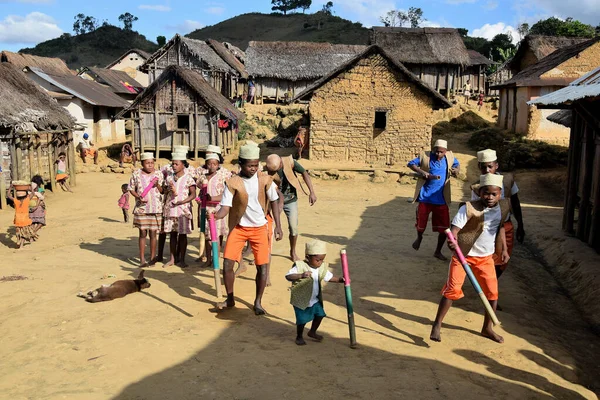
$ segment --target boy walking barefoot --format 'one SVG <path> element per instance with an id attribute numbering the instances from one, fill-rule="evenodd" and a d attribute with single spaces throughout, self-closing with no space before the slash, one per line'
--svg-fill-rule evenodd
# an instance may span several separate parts
<path id="1" fill-rule="evenodd" d="M 260 149 L 256 144 L 246 144 L 240 148 L 239 158 L 240 174 L 231 178 L 226 184 L 221 203 L 221 209 L 214 215 L 217 220 L 221 219 L 229 214 L 229 228 L 230 232 L 224 252 L 223 276 L 227 294 L 227 300 L 216 304 L 217 309 L 223 309 L 235 307 L 234 292 L 235 275 L 233 270 L 235 263 L 240 261 L 242 251 L 247 241 L 249 242 L 254 254 L 257 271 L 255 280 L 256 284 L 256 295 L 253 308 L 256 315 L 262 315 L 267 314 L 261 303 L 263 294 L 267 283 L 268 266 L 270 255 L 268 236 L 268 225 L 266 217 L 271 207 L 275 224 L 275 240 L 281 240 L 282 234 L 279 216 L 280 212 L 277 202 L 278 198 L 276 186 L 271 177 L 264 174 L 257 174 L 259 165 Z"/>
<path id="2" fill-rule="evenodd" d="M 495 271 L 493 257 L 497 247 L 501 248 L 503 262 L 508 262 L 509 257 L 506 245 L 506 240 L 503 222 L 507 220 L 510 210 L 510 201 L 505 199 L 501 200 L 502 176 L 490 174 L 480 176 L 480 200 L 468 202 L 460 208 L 452 223 L 451 230 L 471 269 L 495 312 L 497 306 L 498 296 L 498 283 Z M 453 255 L 449 268 L 448 280 L 442 290 L 442 297 L 432 329 L 430 339 L 437 342 L 441 342 L 441 329 L 443 320 L 452 305 L 453 301 L 464 297 L 462 286 L 466 277 L 466 273 L 457 257 Z M 504 339 L 493 331 L 493 325 L 489 315 L 485 313 L 481 335 L 499 343 L 503 343 Z M 448 247 L 454 251 L 456 246 L 449 242 Z"/>
<path id="3" fill-rule="evenodd" d="M 458 161 L 448 149 L 448 143 L 444 140 L 437 140 L 431 152 L 424 153 L 419 157 L 409 162 L 407 166 L 414 171 L 421 175 L 417 183 L 413 203 L 418 202 L 416 222 L 417 238 L 412 246 L 415 250 L 419 250 L 427 224 L 430 212 L 432 216 L 432 232 L 438 232 L 438 240 L 434 256 L 442 261 L 448 260 L 441 252 L 445 239 L 445 230 L 449 228 L 450 220 L 448 206 L 451 202 L 450 177 L 458 175 L 460 166 Z"/>
<path id="4" fill-rule="evenodd" d="M 129 193 L 128 189 L 129 185 L 124 183 L 121 187 L 122 191 L 122 194 L 118 201 L 118 205 L 122 210 L 124 221 L 126 224 L 129 220 L 129 216 L 128 212 L 129 208 Z"/>
<path id="5" fill-rule="evenodd" d="M 334 277 L 328 268 L 328 263 L 324 262 L 327 253 L 326 244 L 321 241 L 315 240 L 306 244 L 306 256 L 305 261 L 296 261 L 291 269 L 286 275 L 286 279 L 292 283 L 290 302 L 293 306 L 296 317 L 297 333 L 295 343 L 298 345 L 306 345 L 303 336 L 305 326 L 308 322 L 313 321 L 308 336 L 319 342 L 324 338 L 316 332 L 326 314 L 324 313 L 321 282 L 333 282 L 344 283 L 343 277 Z"/>

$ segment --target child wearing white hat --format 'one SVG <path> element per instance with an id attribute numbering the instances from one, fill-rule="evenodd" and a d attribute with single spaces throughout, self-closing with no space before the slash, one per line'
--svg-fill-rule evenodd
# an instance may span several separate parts
<path id="1" fill-rule="evenodd" d="M 286 279 L 292 283 L 291 292 L 291 298 L 290 302 L 293 306 L 296 315 L 297 335 L 295 341 L 297 345 L 305 345 L 303 334 L 305 326 L 308 322 L 313 321 L 308 336 L 319 342 L 324 338 L 316 332 L 326 314 L 323 307 L 322 287 L 321 286 L 322 282 L 333 282 L 344 283 L 343 277 L 334 277 L 330 271 L 328 263 L 324 262 L 327 252 L 326 243 L 318 240 L 314 240 L 305 244 L 305 249 L 306 257 L 304 261 L 297 260 L 286 275 Z"/>
<path id="2" fill-rule="evenodd" d="M 488 149 L 477 152 L 478 164 L 481 174 L 495 174 L 503 177 L 503 182 L 501 194 L 501 198 L 510 198 L 511 208 L 511 214 L 515 216 L 517 223 L 516 238 L 519 243 L 523 243 L 525 235 L 523 220 L 522 211 L 518 194 L 519 190 L 512 174 L 507 174 L 499 175 L 498 170 L 499 166 L 496 151 Z M 515 230 L 511 218 L 504 223 L 509 255 L 511 255 L 514 246 Z M 506 269 L 508 264 L 502 262 L 500 253 L 495 253 L 494 258 L 498 279 Z M 479 200 L 479 192 L 480 181 L 471 185 L 472 191 L 471 200 Z"/>
<path id="3" fill-rule="evenodd" d="M 500 247 L 503 261 L 507 262 L 510 257 L 507 250 L 505 233 L 503 222 L 509 218 L 510 204 L 509 200 L 501 199 L 501 190 L 503 182 L 502 175 L 487 174 L 480 177 L 479 200 L 468 202 L 460 208 L 453 220 L 451 231 L 482 289 L 494 310 L 496 310 L 498 299 L 498 281 L 496 276 L 493 257 L 496 249 Z M 429 339 L 440 342 L 442 322 L 454 301 L 464 297 L 462 286 L 466 277 L 466 273 L 459 259 L 453 255 L 449 268 L 448 278 L 442 290 L 442 297 Z M 503 343 L 503 338 L 493 331 L 493 325 L 489 315 L 485 313 L 481 335 L 499 343 Z M 448 241 L 449 248 L 454 251 L 457 247 Z"/>
<path id="4" fill-rule="evenodd" d="M 233 269 L 235 263 L 240 261 L 243 248 L 248 241 L 253 251 L 257 270 L 256 287 L 256 296 L 253 307 L 256 315 L 262 315 L 267 314 L 261 303 L 264 290 L 267 284 L 268 266 L 270 259 L 270 251 L 267 216 L 272 208 L 275 225 L 275 240 L 281 240 L 282 234 L 279 216 L 280 214 L 277 189 L 271 177 L 265 174 L 258 174 L 260 150 L 257 144 L 248 143 L 240 148 L 239 163 L 241 170 L 240 174 L 232 177 L 227 183 L 221 201 L 221 209 L 214 215 L 218 221 L 229 214 L 229 234 L 224 253 L 223 275 L 227 294 L 227 300 L 216 304 L 218 309 L 232 308 L 235 304 L 234 297 L 234 287 L 235 275 Z"/>
<path id="5" fill-rule="evenodd" d="M 445 238 L 445 230 L 450 226 L 449 206 L 451 200 L 450 177 L 458 175 L 460 166 L 458 161 L 448 149 L 448 144 L 446 140 L 439 139 L 435 142 L 432 151 L 423 153 L 418 157 L 409 162 L 407 166 L 420 175 L 412 202 L 418 202 L 416 223 L 417 237 L 412 246 L 415 250 L 419 250 L 430 214 L 432 214 L 432 231 L 438 233 L 438 239 L 434 257 L 444 261 L 448 259 L 441 253 Z"/>

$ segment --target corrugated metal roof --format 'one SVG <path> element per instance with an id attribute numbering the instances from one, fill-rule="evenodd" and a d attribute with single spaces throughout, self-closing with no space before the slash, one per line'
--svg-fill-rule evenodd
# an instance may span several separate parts
<path id="1" fill-rule="evenodd" d="M 143 85 L 131 77 L 124 71 L 107 69 L 106 68 L 90 67 L 85 67 L 78 75 L 80 76 L 87 72 L 93 75 L 93 79 L 97 82 L 109 86 L 114 93 L 125 94 L 139 94 L 143 89 Z M 129 88 L 125 85 L 128 84 Z"/>
<path id="2" fill-rule="evenodd" d="M 528 102 L 529 105 L 540 105 L 547 106 L 568 104 L 581 99 L 592 97 L 600 97 L 600 67 L 599 67 L 589 73 L 574 81 L 568 86 L 559 90 L 537 98 Z"/>
<path id="3" fill-rule="evenodd" d="M 107 88 L 97 82 L 84 79 L 78 76 L 63 76 L 51 75 L 38 68 L 32 67 L 26 68 L 41 78 L 66 92 L 71 94 L 92 105 L 120 108 L 126 107 L 130 104 Z"/>

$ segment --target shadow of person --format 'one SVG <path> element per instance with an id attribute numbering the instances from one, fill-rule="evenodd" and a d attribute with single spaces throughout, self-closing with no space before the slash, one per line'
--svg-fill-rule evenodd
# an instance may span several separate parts
<path id="1" fill-rule="evenodd" d="M 6 233 L 0 233 L 0 243 L 1 243 L 8 248 L 13 249 L 18 249 L 19 247 L 16 241 L 16 227 L 15 227 L 11 225 L 7 229 Z"/>
<path id="2" fill-rule="evenodd" d="M 576 372 L 573 367 L 566 366 L 554 360 L 545 354 L 539 353 L 529 350 L 519 350 L 520 353 L 530 360 L 534 362 L 540 366 L 550 371 L 564 379 L 572 383 L 578 382 L 578 377 Z"/>
<path id="3" fill-rule="evenodd" d="M 551 394 L 554 398 L 561 399 L 586 399 L 582 395 L 570 389 L 552 383 L 546 378 L 528 371 L 507 366 L 500 363 L 487 355 L 471 350 L 462 350 L 460 349 L 453 352 L 467 360 L 484 366 L 492 373 L 505 379 L 530 385 L 538 389 Z"/>
<path id="4" fill-rule="evenodd" d="M 105 217 L 98 217 L 98 219 L 104 221 L 104 222 L 119 223 L 123 223 L 123 221 Z"/>
<path id="5" fill-rule="evenodd" d="M 80 248 L 98 253 L 100 255 L 113 258 L 119 261 L 126 262 L 134 266 L 140 265 L 136 260 L 129 258 L 133 254 L 138 254 L 139 250 L 137 236 L 133 236 L 128 239 L 119 239 L 111 237 L 105 237 L 100 239 L 99 243 L 93 243 L 83 242 L 79 244 Z"/>

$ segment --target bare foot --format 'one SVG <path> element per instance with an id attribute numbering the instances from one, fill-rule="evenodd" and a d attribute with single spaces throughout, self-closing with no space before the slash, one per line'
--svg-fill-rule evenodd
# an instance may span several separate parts
<path id="1" fill-rule="evenodd" d="M 412 245 L 413 249 L 414 249 L 418 251 L 420 249 L 421 241 L 422 243 L 422 238 L 417 238 L 413 243 Z"/>
<path id="2" fill-rule="evenodd" d="M 306 345 L 306 344 L 305 340 L 301 337 L 297 337 L 295 341 L 296 344 L 299 345 Z"/>
<path id="3" fill-rule="evenodd" d="M 295 253 L 290 253 L 290 257 L 293 262 L 295 262 L 301 260 Z"/>
<path id="4" fill-rule="evenodd" d="M 157 264 L 158 263 L 162 263 L 163 261 L 163 257 L 158 257 L 158 256 L 153 259 L 152 260 L 150 264 L 151 265 Z"/>
<path id="5" fill-rule="evenodd" d="M 175 264 L 175 261 L 172 259 L 171 258 L 168 262 L 164 263 L 162 267 L 165 268 L 171 266 Z"/>
<path id="6" fill-rule="evenodd" d="M 446 257 L 440 252 L 436 252 L 435 254 L 434 252 L 434 257 L 440 260 L 444 261 L 448 261 L 447 257 Z"/>
<path id="7" fill-rule="evenodd" d="M 149 263 L 144 260 L 142 260 L 140 264 L 140 268 L 145 268 L 149 266 Z"/>
<path id="8" fill-rule="evenodd" d="M 187 266 L 189 265 L 184 262 L 179 262 L 181 263 L 177 263 L 177 266 L 183 269 L 189 267 Z"/>
<path id="9" fill-rule="evenodd" d="M 255 315 L 259 316 L 260 315 L 266 315 L 266 311 L 264 310 L 260 304 L 255 304 L 253 308 Z"/>
<path id="10" fill-rule="evenodd" d="M 238 267 L 235 272 L 235 277 L 237 277 L 242 274 L 246 272 L 247 270 L 247 269 L 246 265 L 242 262 L 243 263 L 239 263 Z"/>
<path id="11" fill-rule="evenodd" d="M 504 343 L 504 341 L 503 337 L 497 334 L 493 331 L 494 330 L 490 328 L 488 329 L 482 329 L 481 334 L 485 337 L 490 339 L 498 343 Z"/>
<path id="12" fill-rule="evenodd" d="M 309 330 L 307 334 L 308 336 L 312 338 L 316 341 L 321 342 L 323 340 L 323 336 Z"/>
<path id="13" fill-rule="evenodd" d="M 233 308 L 235 306 L 235 302 L 234 300 L 228 301 L 230 300 L 228 300 L 221 302 L 217 302 L 215 306 L 217 310 L 224 310 L 229 308 Z"/>
<path id="14" fill-rule="evenodd" d="M 435 324 L 432 328 L 432 330 L 430 336 L 430 340 L 437 342 L 441 342 L 441 327 L 439 327 L 436 325 Z"/>

